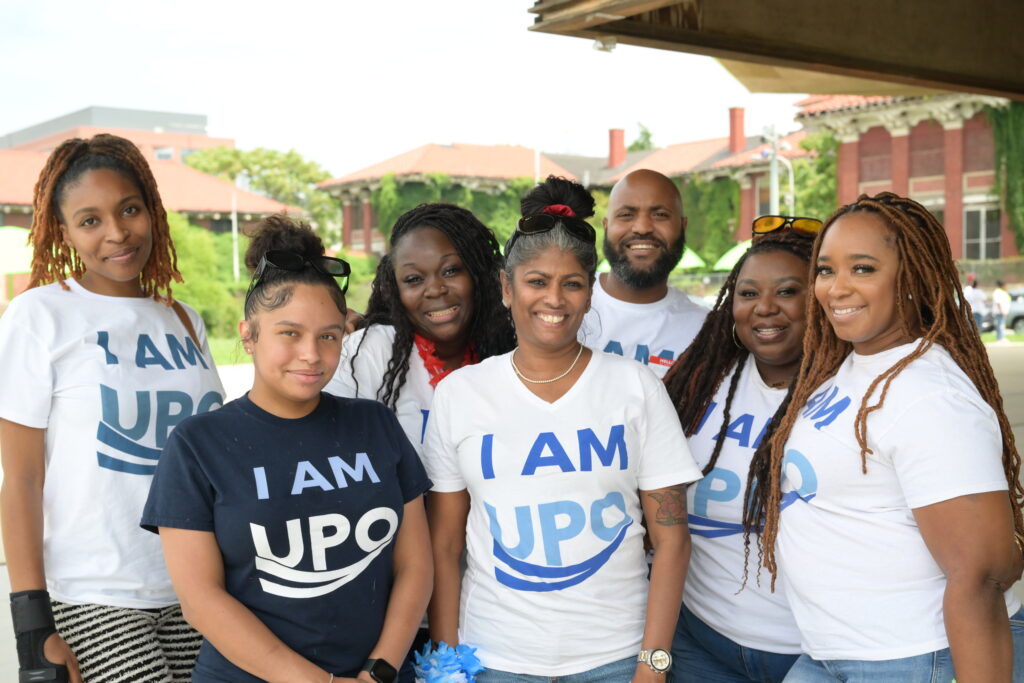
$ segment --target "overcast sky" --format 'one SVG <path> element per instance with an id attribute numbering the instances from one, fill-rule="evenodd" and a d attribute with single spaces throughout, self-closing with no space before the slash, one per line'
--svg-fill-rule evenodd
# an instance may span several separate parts
<path id="1" fill-rule="evenodd" d="M 532 0 L 304 0 L 235 2 L 226 0 L 60 0 L 36 2 L 1 2 L 0 135 L 92 105 L 207 114 L 209 135 L 234 138 L 239 147 L 293 148 L 340 176 L 427 143 L 520 144 L 560 153 L 607 154 L 608 128 L 625 127 L 627 142 L 635 138 L 641 121 L 651 130 L 657 145 L 728 135 L 728 107 L 745 106 L 747 134 L 755 134 L 771 122 L 784 131 L 795 129 L 793 104 L 804 95 L 752 95 L 711 58 L 621 45 L 609 54 L 592 49 L 592 41 L 530 32 Z"/>

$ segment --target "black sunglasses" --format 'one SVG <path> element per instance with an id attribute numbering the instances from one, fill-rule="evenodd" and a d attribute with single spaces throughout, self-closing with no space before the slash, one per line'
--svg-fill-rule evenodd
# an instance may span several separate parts
<path id="1" fill-rule="evenodd" d="M 504 253 L 508 255 L 518 237 L 522 235 L 533 235 L 548 232 L 554 229 L 560 222 L 571 235 L 589 244 L 594 244 L 596 240 L 596 232 L 590 224 L 580 218 L 546 213 L 523 216 L 517 223 L 517 228 L 506 244 Z"/>
<path id="2" fill-rule="evenodd" d="M 754 220 L 752 224 L 752 231 L 754 238 L 763 235 L 790 227 L 792 231 L 801 235 L 813 238 L 821 231 L 823 224 L 819 219 L 807 217 L 795 217 L 779 215 L 765 215 Z"/>
<path id="3" fill-rule="evenodd" d="M 335 278 L 340 289 L 343 294 L 347 292 L 351 270 L 350 265 L 344 260 L 332 257 L 322 256 L 310 259 L 296 252 L 284 250 L 269 250 L 262 257 L 255 270 L 245 298 L 246 306 L 252 293 L 261 282 L 265 272 L 269 267 L 298 273 L 308 266 L 327 276 Z"/>

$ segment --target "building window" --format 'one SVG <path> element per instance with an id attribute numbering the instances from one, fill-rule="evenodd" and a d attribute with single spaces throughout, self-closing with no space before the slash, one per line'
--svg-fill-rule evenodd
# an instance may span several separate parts
<path id="1" fill-rule="evenodd" d="M 998 209 L 993 207 L 970 207 L 965 210 L 964 253 L 964 258 L 974 260 L 996 259 L 1000 258 L 1000 213 Z"/>
<path id="2" fill-rule="evenodd" d="M 155 147 L 154 152 L 155 158 L 159 160 L 169 160 L 173 159 L 174 152 L 174 148 L 169 146 L 164 146 L 160 147 Z"/>

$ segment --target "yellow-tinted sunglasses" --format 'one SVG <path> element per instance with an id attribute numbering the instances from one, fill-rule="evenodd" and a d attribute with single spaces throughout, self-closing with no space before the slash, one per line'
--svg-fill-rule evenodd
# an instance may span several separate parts
<path id="1" fill-rule="evenodd" d="M 752 231 L 755 237 L 784 229 L 788 226 L 796 233 L 813 238 L 820 232 L 823 224 L 819 219 L 807 217 L 795 217 L 779 215 L 766 215 L 753 220 Z"/>

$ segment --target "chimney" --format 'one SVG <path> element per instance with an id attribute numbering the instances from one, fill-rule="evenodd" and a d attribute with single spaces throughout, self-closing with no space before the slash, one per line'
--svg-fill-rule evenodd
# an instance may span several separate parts
<path id="1" fill-rule="evenodd" d="M 745 146 L 744 115 L 744 109 L 741 107 L 730 107 L 729 112 L 729 150 L 732 155 L 743 150 Z"/>
<path id="2" fill-rule="evenodd" d="M 609 129 L 609 136 L 608 168 L 613 168 L 623 163 L 626 159 L 626 149 L 623 129 Z"/>

